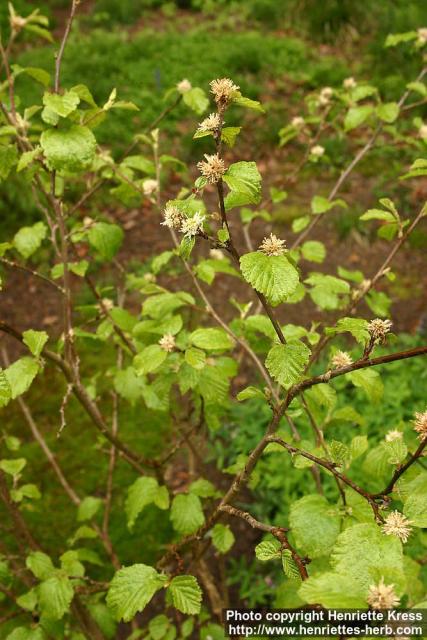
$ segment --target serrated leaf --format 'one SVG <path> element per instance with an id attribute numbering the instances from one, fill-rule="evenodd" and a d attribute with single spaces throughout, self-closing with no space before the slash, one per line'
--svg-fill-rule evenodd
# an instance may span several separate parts
<path id="1" fill-rule="evenodd" d="M 346 376 L 355 386 L 363 389 L 370 400 L 374 403 L 379 402 L 383 395 L 384 387 L 378 372 L 371 369 L 360 369 L 346 374 Z"/>
<path id="2" fill-rule="evenodd" d="M 95 516 L 102 504 L 102 499 L 92 496 L 86 496 L 81 502 L 78 507 L 77 516 L 78 522 L 81 522 L 92 519 Z"/>
<path id="3" fill-rule="evenodd" d="M 201 328 L 194 331 L 189 337 L 190 342 L 195 346 L 201 349 L 208 350 L 223 350 L 232 348 L 234 343 L 230 336 L 226 333 L 224 329 L 218 328 Z"/>
<path id="4" fill-rule="evenodd" d="M 282 553 L 282 567 L 285 574 L 290 580 L 300 580 L 301 578 L 298 568 L 293 558 L 290 550 L 284 549 Z"/>
<path id="5" fill-rule="evenodd" d="M 369 340 L 368 323 L 366 320 L 358 318 L 344 317 L 337 322 L 336 327 L 328 327 L 326 330 L 326 334 L 330 335 L 332 334 L 349 332 L 355 339 L 359 343 L 363 345 Z"/>
<path id="6" fill-rule="evenodd" d="M 63 118 L 65 118 L 75 111 L 80 102 L 80 98 L 78 94 L 71 90 L 72 91 L 65 91 L 62 95 L 58 93 L 52 93 L 46 92 L 43 97 L 43 102 L 44 106 L 54 113 Z"/>
<path id="7" fill-rule="evenodd" d="M 163 585 L 164 581 L 153 567 L 142 564 L 135 564 L 128 567 L 125 567 L 116 572 L 111 582 L 106 598 L 107 604 L 116 619 L 128 622 L 133 619 L 136 613 L 143 611 L 154 595 Z"/>
<path id="8" fill-rule="evenodd" d="M 290 512 L 289 521 L 296 543 L 297 547 L 302 553 L 314 558 L 329 555 L 331 549 L 340 531 L 340 525 L 341 521 L 339 516 L 323 496 L 317 495 L 307 495 L 292 504 Z"/>
<path id="9" fill-rule="evenodd" d="M 264 113 L 265 111 L 260 102 L 248 98 L 241 95 L 240 92 L 236 92 L 233 98 L 233 103 L 239 106 Z"/>
<path id="10" fill-rule="evenodd" d="M 253 386 L 249 386 L 237 394 L 236 399 L 240 402 L 249 399 L 257 397 L 260 398 L 265 399 L 265 396 L 263 392 L 259 389 Z"/>
<path id="11" fill-rule="evenodd" d="M 383 121 L 387 123 L 392 123 L 398 118 L 399 112 L 399 105 L 395 102 L 390 102 L 388 103 L 384 103 L 377 106 L 376 111 L 379 118 Z"/>
<path id="12" fill-rule="evenodd" d="M 204 524 L 205 519 L 199 497 L 193 494 L 179 494 L 174 497 L 172 503 L 170 517 L 175 531 L 183 535 L 187 535 L 196 531 Z"/>
<path id="13" fill-rule="evenodd" d="M 195 577 L 187 575 L 181 575 L 173 578 L 168 588 L 168 590 L 172 597 L 173 606 L 184 614 L 193 615 L 200 613 L 202 597 L 202 592 Z"/>
<path id="14" fill-rule="evenodd" d="M 28 330 L 23 333 L 23 340 L 24 344 L 28 347 L 31 353 L 37 358 L 40 356 L 43 349 L 48 340 L 48 334 L 44 331 L 40 331 Z"/>
<path id="15" fill-rule="evenodd" d="M 92 132 L 89 128 L 79 125 L 73 125 L 68 129 L 49 129 L 43 132 L 40 139 L 40 143 L 44 153 L 49 169 L 58 171 L 79 172 L 85 169 L 89 168 L 95 158 L 96 148 L 96 140 Z"/>
<path id="16" fill-rule="evenodd" d="M 309 361 L 310 354 L 310 350 L 302 341 L 295 341 L 273 346 L 269 352 L 265 363 L 268 370 L 275 380 L 284 387 L 288 387 L 300 380 L 305 368 Z"/>
<path id="17" fill-rule="evenodd" d="M 39 222 L 30 227 L 24 227 L 19 230 L 14 237 L 13 241 L 13 245 L 22 256 L 27 259 L 41 246 L 42 242 L 47 237 L 47 228 L 45 224 L 41 222 Z"/>
<path id="18" fill-rule="evenodd" d="M 55 575 L 40 583 L 37 589 L 39 605 L 43 616 L 49 619 L 56 620 L 60 620 L 69 610 L 74 594 L 73 588 L 71 583 L 67 577 L 60 575 Z"/>
<path id="19" fill-rule="evenodd" d="M 112 260 L 122 245 L 124 234 L 122 230 L 118 225 L 101 222 L 97 222 L 89 229 L 88 239 L 91 246 L 97 251 L 101 258 L 108 261 Z"/>
<path id="20" fill-rule="evenodd" d="M 366 590 L 364 590 L 349 576 L 339 574 L 331 572 L 321 574 L 309 577 L 309 579 L 303 582 L 298 592 L 299 596 L 306 602 L 310 604 L 322 604 L 324 607 L 346 609 L 366 608 Z"/>
<path id="21" fill-rule="evenodd" d="M 374 111 L 374 107 L 370 105 L 359 106 L 351 107 L 347 113 L 344 120 L 344 127 L 347 132 L 359 126 L 365 122 Z"/>
<path id="22" fill-rule="evenodd" d="M 127 517 L 127 522 L 129 529 L 132 529 L 138 516 L 146 506 L 154 502 L 158 491 L 158 483 L 156 479 L 152 477 L 145 476 L 137 479 L 128 489 L 125 505 L 125 510 Z"/>
<path id="23" fill-rule="evenodd" d="M 39 364 L 36 359 L 28 356 L 21 358 L 8 367 L 4 372 L 11 390 L 11 398 L 14 399 L 26 392 L 31 385 L 39 370 Z"/>
<path id="24" fill-rule="evenodd" d="M 0 469 L 6 473 L 13 476 L 17 476 L 23 469 L 27 463 L 26 459 L 22 458 L 18 458 L 14 459 L 0 459 Z"/>
<path id="25" fill-rule="evenodd" d="M 200 115 L 205 112 L 209 105 L 209 101 L 205 93 L 200 87 L 195 87 L 182 94 L 183 100 L 184 103 L 197 114 Z"/>
<path id="26" fill-rule="evenodd" d="M 223 176 L 224 180 L 232 192 L 226 196 L 225 203 L 226 211 L 236 206 L 242 206 L 246 204 L 258 204 L 261 199 L 261 176 L 255 162 L 240 161 L 231 165 Z"/>
<path id="27" fill-rule="evenodd" d="M 12 397 L 12 391 L 8 380 L 4 370 L 0 370 L 0 408 L 6 406 L 10 401 Z"/>
<path id="28" fill-rule="evenodd" d="M 214 526 L 211 533 L 212 535 L 212 542 L 215 547 L 220 553 L 225 554 L 230 550 L 233 545 L 235 541 L 234 535 L 229 526 L 219 523 Z"/>
<path id="29" fill-rule="evenodd" d="M 144 348 L 140 353 L 136 355 L 133 361 L 133 365 L 138 375 L 144 375 L 152 372 L 159 368 L 165 360 L 167 356 L 167 352 L 163 349 L 157 343 Z"/>
<path id="30" fill-rule="evenodd" d="M 306 241 L 301 247 L 301 253 L 303 258 L 310 261 L 319 263 L 323 262 L 326 256 L 326 250 L 324 245 L 322 242 L 314 241 Z"/>
<path id="31" fill-rule="evenodd" d="M 40 580 L 44 580 L 52 576 L 55 572 L 55 568 L 49 556 L 42 552 L 38 551 L 34 551 L 27 556 L 26 563 L 27 568 L 34 574 L 34 576 Z"/>
<path id="32" fill-rule="evenodd" d="M 299 282 L 298 272 L 295 268 L 284 255 L 278 256 L 268 256 L 261 252 L 257 251 L 243 255 L 240 259 L 240 264 L 243 276 L 247 282 L 253 286 L 258 291 L 264 294 L 271 303 L 271 304 L 276 305 L 286 300 L 291 294 L 295 292 Z"/>
<path id="33" fill-rule="evenodd" d="M 325 197 L 316 195 L 312 198 L 311 205 L 311 210 L 314 215 L 319 215 L 324 213 L 328 211 L 337 206 L 344 208 L 348 208 L 346 202 L 342 199 L 337 199 L 332 201 Z"/>
<path id="34" fill-rule="evenodd" d="M 255 548 L 255 554 L 257 559 L 263 562 L 271 560 L 281 558 L 281 543 L 277 540 L 272 541 L 264 541 L 258 544 Z"/>

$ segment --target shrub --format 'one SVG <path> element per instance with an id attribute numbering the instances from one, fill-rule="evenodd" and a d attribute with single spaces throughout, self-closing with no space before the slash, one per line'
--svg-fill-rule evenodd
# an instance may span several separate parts
<path id="1" fill-rule="evenodd" d="M 267 562 L 276 581 L 284 580 L 274 599 L 280 607 L 390 608 L 424 606 L 426 474 L 422 459 L 427 443 L 427 409 L 415 379 L 426 374 L 419 364 L 427 346 L 393 337 L 388 283 L 394 284 L 393 259 L 426 218 L 427 202 L 411 208 L 398 187 L 392 199 L 383 196 L 360 216 L 360 222 L 390 244 L 380 265 L 367 274 L 343 264 L 330 274 L 322 268 L 327 246 L 308 235 L 326 218 L 349 207 L 341 188 L 375 145 L 400 146 L 400 163 L 392 166 L 402 185 L 426 174 L 424 123 L 406 119 L 426 92 L 422 72 L 399 99 L 385 102 L 376 86 L 349 78 L 341 85 L 309 93 L 300 113 L 279 131 L 282 147 L 294 141 L 302 150 L 289 177 L 294 182 L 323 169 L 336 177 L 329 193 L 315 193 L 291 223 L 289 246 L 272 225 L 274 209 L 288 197 L 283 187 L 263 190 L 261 173 L 248 151 L 247 159 L 230 162 L 230 151 L 247 135 L 240 111 L 250 110 L 254 122 L 262 122 L 264 107 L 225 76 L 210 82 L 210 93 L 182 78 L 165 94 L 165 107 L 117 159 L 95 137 L 102 122 L 106 136 L 112 111 L 136 112 L 138 107 L 113 88 L 102 102 L 79 77 L 64 81 L 61 62 L 69 36 L 66 29 L 56 61 L 54 78 L 41 68 L 12 66 L 13 47 L 0 45 L 6 79 L 1 88 L 0 178 L 14 181 L 20 176 L 43 219 L 22 227 L 0 245 L 6 278 L 17 269 L 54 290 L 62 313 L 59 336 L 34 326 L 18 327 L 1 318 L 0 331 L 9 338 L 0 373 L 0 404 L 8 417 L 17 410 L 34 438 L 31 444 L 7 428 L 0 444 L 0 502 L 5 530 L 0 549 L 4 637 L 74 638 L 153 637 L 224 637 L 218 624 L 227 596 L 227 583 L 238 584 L 248 605 L 270 603 L 274 596 L 258 578 Z M 156 218 L 170 244 L 164 251 L 129 261 L 123 259 L 124 230 L 111 213 L 117 201 L 132 209 L 143 201 L 145 215 Z M 191 111 L 200 122 L 193 135 L 212 147 L 192 168 L 163 149 L 162 122 L 178 107 Z M 408 46 L 421 53 L 427 39 L 423 30 L 388 38 L 387 46 Z M 16 77 L 41 83 L 40 99 L 30 104 L 20 94 Z M 221 278 L 230 278 L 236 291 L 230 301 L 213 296 Z M 227 576 L 226 561 L 246 539 L 252 558 L 233 561 Z M 16 35 L 34 25 L 33 18 L 11 18 Z M 90 199 L 102 191 L 109 207 L 89 210 Z M 335 137 L 346 140 L 337 159 Z M 74 0 L 68 24 L 70 28 L 79 3 Z M 116 627 L 120 621 L 133 624 L 133 629 Z M 37 15 L 35 24 L 44 30 L 44 19 Z M 303 322 L 303 308 L 308 309 L 310 321 Z M 260 241 L 251 233 L 260 224 Z"/>

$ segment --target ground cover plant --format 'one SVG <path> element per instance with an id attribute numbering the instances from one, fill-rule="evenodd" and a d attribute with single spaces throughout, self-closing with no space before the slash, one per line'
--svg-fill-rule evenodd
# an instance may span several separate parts
<path id="1" fill-rule="evenodd" d="M 16 293 L 12 305 L 28 307 L 25 317 L 16 317 L 6 304 L 0 315 L 0 401 L 2 420 L 0 447 L 0 631 L 7 640 L 65 638 L 222 638 L 221 613 L 225 606 L 250 606 L 366 608 L 426 608 L 427 409 L 424 324 L 417 325 L 417 335 L 396 334 L 399 297 L 407 308 L 418 301 L 415 287 L 404 296 L 406 261 L 425 269 L 425 191 L 427 126 L 424 122 L 427 30 L 421 27 L 385 38 L 384 56 L 402 47 L 416 69 L 393 98 L 370 81 L 348 75 L 329 86 L 309 88 L 276 130 L 278 148 L 286 157 L 285 174 L 271 181 L 269 155 L 257 164 L 256 142 L 266 117 L 262 96 L 238 84 L 226 74 L 198 86 L 184 76 L 169 79 L 161 109 L 148 108 L 144 127 L 131 124 L 144 105 L 120 94 L 120 68 L 104 99 L 80 74 L 79 48 L 71 34 L 83 2 L 71 0 L 51 68 L 48 49 L 36 54 L 20 49 L 21 38 L 51 38 L 47 18 L 38 10 L 22 14 L 9 4 L 8 37 L 0 40 L 0 174 L 6 193 L 24 192 L 32 207 L 31 219 L 15 228 L 5 225 L 0 246 L 2 286 L 9 291 L 17 272 L 25 277 L 28 289 Z M 371 237 L 378 237 L 381 255 L 356 264 L 346 249 L 333 264 L 326 259 L 337 248 L 317 234 L 334 219 L 344 235 L 348 218 L 355 219 L 351 232 L 367 254 Z M 172 118 L 180 136 L 180 116 L 191 128 L 192 151 L 180 158 L 170 139 Z M 135 227 L 129 214 L 140 216 L 150 252 L 131 244 Z M 110 139 L 116 111 L 132 133 L 120 142 Z M 357 174 L 367 187 L 356 204 L 346 186 Z M 32 321 L 37 309 L 53 306 L 58 316 L 46 322 Z M 304 59 L 302 45 L 289 39 L 286 46 L 297 62 Z M 302 193 L 289 216 L 284 204 L 298 188 Z M 113 34 L 107 42 L 120 57 L 120 38 Z M 161 244 L 153 248 L 153 226 Z M 256 50 L 263 39 L 253 34 Z M 33 66 L 39 54 L 44 66 Z M 326 173 L 326 185 L 315 182 Z"/>

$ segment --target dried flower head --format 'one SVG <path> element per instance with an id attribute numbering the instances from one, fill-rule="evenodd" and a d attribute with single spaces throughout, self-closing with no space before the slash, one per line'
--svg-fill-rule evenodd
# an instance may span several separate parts
<path id="1" fill-rule="evenodd" d="M 396 510 L 389 514 L 385 520 L 385 522 L 382 526 L 383 533 L 387 535 L 392 535 L 397 537 L 404 543 L 406 543 L 410 535 L 411 531 L 411 521 L 398 511 Z"/>
<path id="2" fill-rule="evenodd" d="M 186 93 L 192 89 L 192 85 L 188 79 L 184 79 L 177 84 L 177 89 L 181 94 Z"/>
<path id="3" fill-rule="evenodd" d="M 303 127 L 305 123 L 304 118 L 300 116 L 295 116 L 292 120 L 290 125 L 297 129 L 299 129 Z"/>
<path id="4" fill-rule="evenodd" d="M 198 232 L 202 230 L 204 219 L 205 221 L 205 216 L 200 213 L 201 212 L 196 212 L 193 216 L 188 218 L 184 218 L 182 221 L 180 230 L 188 237 L 196 236 Z"/>
<path id="5" fill-rule="evenodd" d="M 401 431 L 397 430 L 391 430 L 386 434 L 385 438 L 385 442 L 392 442 L 403 439 L 403 434 Z"/>
<path id="6" fill-rule="evenodd" d="M 201 132 L 205 132 L 214 131 L 219 129 L 221 125 L 221 116 L 217 113 L 212 113 L 199 124 L 197 131 Z"/>
<path id="7" fill-rule="evenodd" d="M 427 125 L 425 124 L 424 124 L 420 126 L 418 131 L 420 138 L 427 141 Z"/>
<path id="8" fill-rule="evenodd" d="M 225 257 L 224 256 L 223 252 L 219 249 L 211 249 L 209 253 L 210 257 L 213 259 L 217 260 L 221 260 Z"/>
<path id="9" fill-rule="evenodd" d="M 310 153 L 311 155 L 316 157 L 320 157 L 324 155 L 325 151 L 324 147 L 320 145 L 315 145 L 310 149 Z"/>
<path id="10" fill-rule="evenodd" d="M 83 226 L 85 229 L 89 229 L 94 223 L 94 219 L 89 216 L 85 216 L 83 219 Z"/>
<path id="11" fill-rule="evenodd" d="M 427 28 L 419 28 L 417 31 L 418 38 L 417 41 L 419 45 L 423 45 L 427 43 Z"/>
<path id="12" fill-rule="evenodd" d="M 174 349 L 176 345 L 175 338 L 172 334 L 168 333 L 163 335 L 163 337 L 159 340 L 159 344 L 162 349 L 167 352 L 172 352 Z"/>
<path id="13" fill-rule="evenodd" d="M 346 352 L 338 350 L 331 359 L 331 363 L 334 368 L 337 369 L 345 367 L 351 365 L 353 361 L 350 355 Z"/>
<path id="14" fill-rule="evenodd" d="M 346 89 L 352 89 L 356 87 L 357 86 L 357 82 L 356 81 L 353 77 L 347 77 L 349 78 L 345 78 L 343 82 L 343 87 Z"/>
<path id="15" fill-rule="evenodd" d="M 369 333 L 374 341 L 381 343 L 385 341 L 387 335 L 390 331 L 393 323 L 389 320 L 384 320 L 377 318 L 368 323 L 368 329 Z"/>
<path id="16" fill-rule="evenodd" d="M 144 195 L 150 196 L 154 193 L 155 193 L 158 187 L 158 183 L 157 180 L 152 179 L 148 179 L 143 182 L 143 189 Z"/>
<path id="17" fill-rule="evenodd" d="M 284 254 L 286 249 L 286 242 L 278 238 L 272 232 L 269 237 L 265 237 L 258 249 L 268 256 L 279 256 Z"/>
<path id="18" fill-rule="evenodd" d="M 198 162 L 197 167 L 205 178 L 206 177 L 207 181 L 212 184 L 217 183 L 225 172 L 226 170 L 224 162 L 217 154 L 211 155 L 205 154 L 205 161 Z"/>
<path id="19" fill-rule="evenodd" d="M 333 89 L 330 87 L 326 87 L 321 90 L 321 91 L 319 95 L 319 101 L 318 99 L 319 104 L 323 106 L 328 105 L 333 94 Z"/>
<path id="20" fill-rule="evenodd" d="M 113 309 L 114 305 L 113 301 L 111 299 L 107 298 L 103 298 L 101 301 L 100 307 L 102 311 L 110 311 Z"/>
<path id="21" fill-rule="evenodd" d="M 164 220 L 161 224 L 168 227 L 172 229 L 180 229 L 183 219 L 183 215 L 177 207 L 173 205 L 167 205 L 164 211 Z"/>
<path id="22" fill-rule="evenodd" d="M 392 609 L 398 606 L 401 600 L 397 596 L 394 590 L 394 585 L 385 585 L 383 577 L 377 585 L 371 585 L 369 588 L 369 593 L 367 599 L 367 603 L 374 609 Z"/>
<path id="23" fill-rule="evenodd" d="M 27 19 L 19 15 L 15 14 L 14 14 L 10 16 L 10 23 L 11 29 L 14 33 L 18 33 L 25 27 L 27 23 Z"/>
<path id="24" fill-rule="evenodd" d="M 212 94 L 213 94 L 216 103 L 222 105 L 227 105 L 233 98 L 237 91 L 238 92 L 240 87 L 234 84 L 232 80 L 228 78 L 224 78 L 211 81 L 210 85 Z"/>
<path id="25" fill-rule="evenodd" d="M 414 427 L 415 431 L 419 434 L 419 439 L 424 440 L 427 436 L 427 410 L 423 412 L 416 412 L 415 415 Z"/>

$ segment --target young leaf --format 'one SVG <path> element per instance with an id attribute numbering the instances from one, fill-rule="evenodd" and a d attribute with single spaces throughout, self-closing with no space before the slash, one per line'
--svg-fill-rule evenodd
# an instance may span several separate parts
<path id="1" fill-rule="evenodd" d="M 275 306 L 284 301 L 295 291 L 298 285 L 299 279 L 297 270 L 284 255 L 276 256 L 269 256 L 259 251 L 244 254 L 240 259 L 240 264 L 243 276 L 247 282 L 253 286 L 258 291 L 264 294 L 271 303 Z"/>
<path id="2" fill-rule="evenodd" d="M 38 599 L 41 611 L 45 618 L 55 620 L 60 620 L 65 614 L 69 610 L 74 594 L 73 588 L 71 583 L 67 577 L 57 574 L 41 582 L 37 589 L 38 595 Z"/>
<path id="3" fill-rule="evenodd" d="M 134 357 L 133 364 L 138 375 L 143 375 L 155 371 L 165 360 L 168 353 L 157 344 L 147 346 L 138 354 Z"/>
<path id="4" fill-rule="evenodd" d="M 118 225 L 102 222 L 98 222 L 91 227 L 88 235 L 88 239 L 90 244 L 99 254 L 102 259 L 109 261 L 113 259 L 122 244 L 124 236 L 122 229 Z"/>
<path id="5" fill-rule="evenodd" d="M 5 370 L 4 372 L 10 387 L 12 400 L 26 392 L 31 385 L 39 370 L 39 365 L 38 361 L 31 357 L 23 357 L 16 361 Z"/>
<path id="6" fill-rule="evenodd" d="M 204 524 L 205 520 L 200 500 L 198 496 L 193 494 L 179 494 L 174 497 L 171 508 L 171 513 L 170 515 L 174 529 L 179 533 L 183 535 L 191 534 L 201 527 Z"/>
<path id="7" fill-rule="evenodd" d="M 89 128 L 79 125 L 73 125 L 68 129 L 49 129 L 43 132 L 40 138 L 40 143 L 44 153 L 49 169 L 60 171 L 79 172 L 89 167 L 95 158 L 96 148 L 96 140 L 92 132 Z"/>
<path id="8" fill-rule="evenodd" d="M 13 241 L 13 245 L 22 256 L 27 259 L 40 247 L 42 242 L 47 237 L 47 228 L 45 224 L 40 221 L 31 227 L 24 227 L 19 230 L 14 237 Z"/>
<path id="9" fill-rule="evenodd" d="M 227 333 L 222 328 L 208 328 L 202 329 L 202 328 L 194 331 L 189 338 L 191 343 L 198 348 L 206 350 L 223 350 L 233 348 L 233 341 Z"/>
<path id="10" fill-rule="evenodd" d="M 310 557 L 315 558 L 329 554 L 332 547 L 340 531 L 340 518 L 333 508 L 322 495 L 307 495 L 292 504 L 289 518 L 291 527 L 297 546 L 302 552 Z"/>
<path id="11" fill-rule="evenodd" d="M 81 522 L 92 519 L 95 516 L 102 504 L 102 499 L 92 496 L 88 496 L 83 499 L 78 508 L 77 517 L 78 522 Z"/>
<path id="12" fill-rule="evenodd" d="M 173 606 L 184 614 L 193 615 L 200 613 L 202 596 L 202 592 L 195 577 L 188 575 L 181 575 L 173 578 L 168 588 L 168 590 L 172 596 Z"/>
<path id="13" fill-rule="evenodd" d="M 48 340 L 48 335 L 46 332 L 42 331 L 26 330 L 28 331 L 23 332 L 23 340 L 24 344 L 28 347 L 32 354 L 37 358 L 39 357 L 44 347 Z"/>
<path id="14" fill-rule="evenodd" d="M 264 541 L 258 544 L 255 548 L 255 554 L 257 559 L 264 562 L 267 561 L 280 558 L 281 556 L 281 544 L 277 539 L 272 541 Z"/>
<path id="15" fill-rule="evenodd" d="M 116 572 L 111 582 L 107 595 L 107 604 L 116 619 L 128 622 L 132 620 L 137 613 L 142 611 L 150 601 L 154 595 L 164 584 L 164 580 L 157 572 L 154 568 L 143 564 L 135 564 L 128 567 L 125 567 Z"/>
<path id="16" fill-rule="evenodd" d="M 215 547 L 220 553 L 224 554 L 228 552 L 231 548 L 235 541 L 234 533 L 230 530 L 229 526 L 219 523 L 214 526 L 212 530 L 212 542 Z"/>
<path id="17" fill-rule="evenodd" d="M 127 522 L 129 529 L 132 529 L 138 516 L 144 508 L 155 500 L 158 490 L 158 483 L 156 479 L 152 477 L 145 476 L 139 478 L 128 488 L 128 492 L 125 504 L 125 509 L 127 517 Z"/>
<path id="18" fill-rule="evenodd" d="M 55 572 L 55 568 L 49 556 L 42 552 L 38 551 L 34 551 L 28 555 L 26 561 L 26 565 L 29 570 L 34 574 L 34 576 L 40 580 L 45 580 L 52 576 Z"/>
<path id="19" fill-rule="evenodd" d="M 295 341 L 273 346 L 267 355 L 266 364 L 267 369 L 277 382 L 283 386 L 288 387 L 295 383 L 300 379 L 309 360 L 310 354 L 310 350 L 302 341 Z"/>

